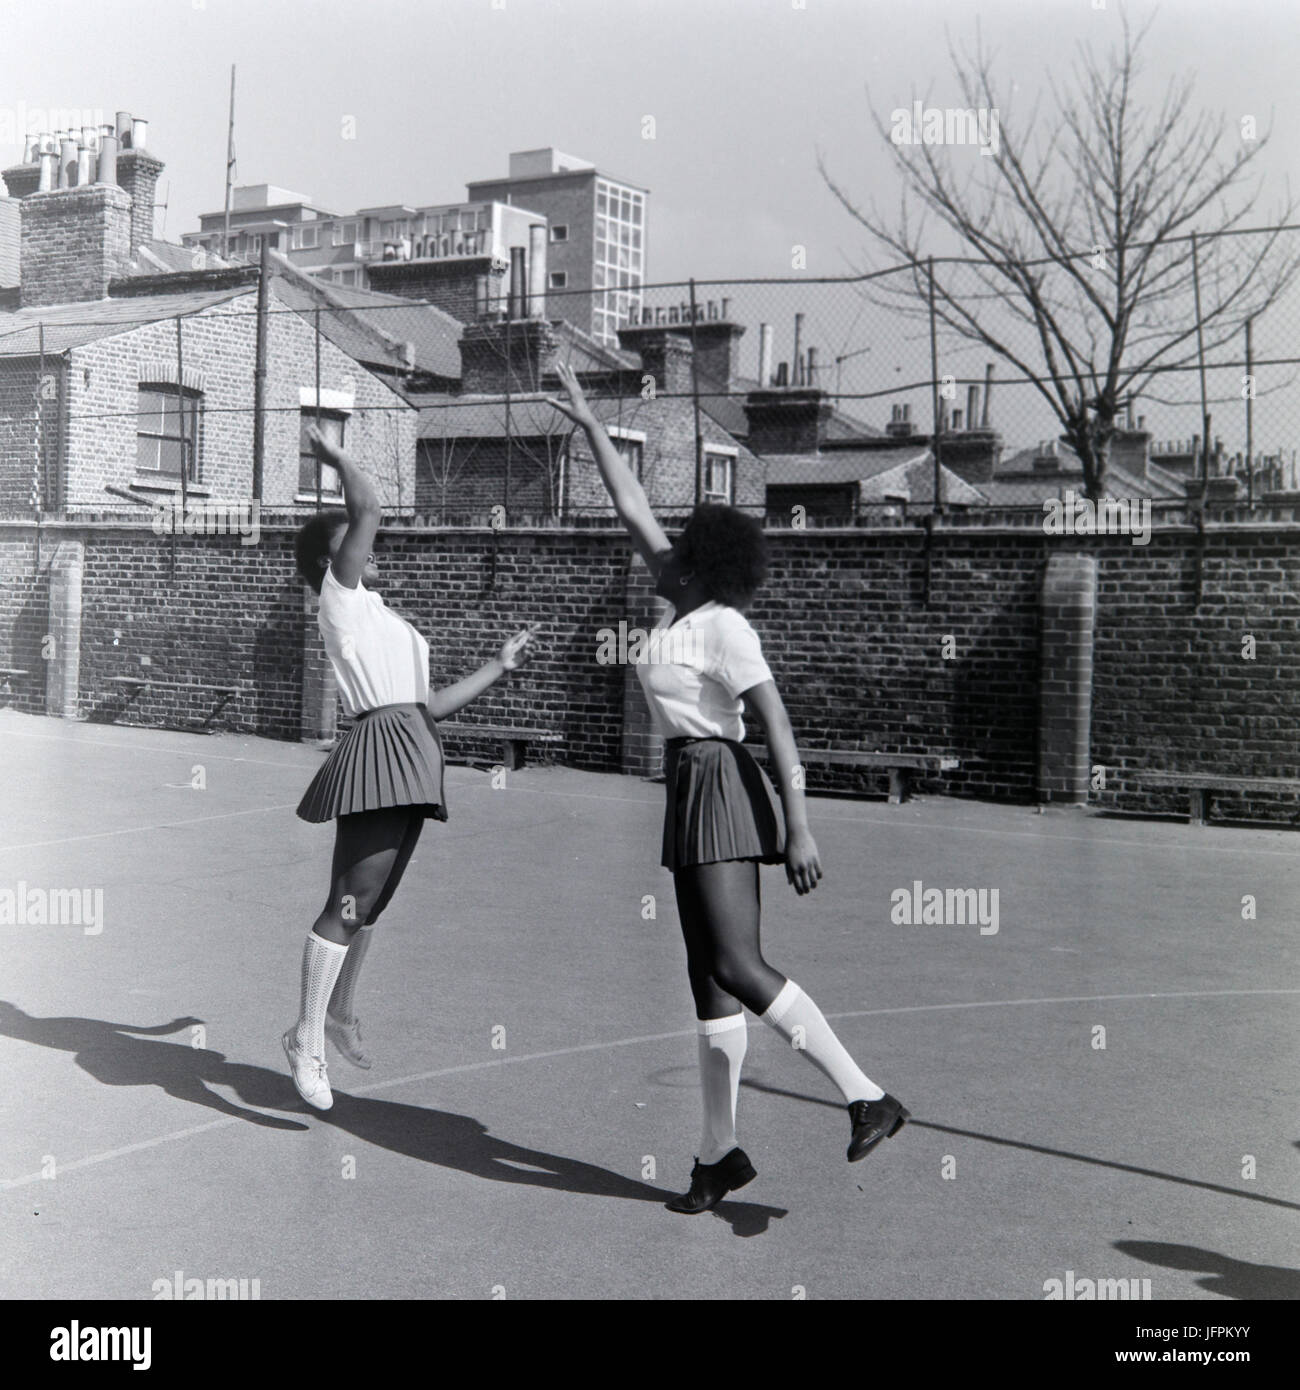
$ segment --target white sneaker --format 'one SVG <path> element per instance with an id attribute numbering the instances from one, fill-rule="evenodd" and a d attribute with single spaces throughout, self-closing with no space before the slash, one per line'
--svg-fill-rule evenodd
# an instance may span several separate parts
<path id="1" fill-rule="evenodd" d="M 312 1056 L 299 1049 L 296 1042 L 296 1028 L 291 1028 L 281 1037 L 295 1087 L 302 1098 L 308 1105 L 323 1111 L 331 1108 L 333 1101 L 332 1093 L 328 1082 L 326 1065 L 323 1058 Z"/>
<path id="2" fill-rule="evenodd" d="M 347 1020 L 338 1019 L 327 1012 L 325 1023 L 325 1034 L 344 1058 L 360 1069 L 367 1070 L 372 1066 L 371 1058 L 365 1053 L 362 1046 L 358 1019 L 354 1018 Z"/>

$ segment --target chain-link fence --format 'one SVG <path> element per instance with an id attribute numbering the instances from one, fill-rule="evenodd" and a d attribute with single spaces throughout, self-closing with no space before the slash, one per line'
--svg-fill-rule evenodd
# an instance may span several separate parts
<path id="1" fill-rule="evenodd" d="M 997 269 L 968 260 L 938 259 L 862 276 L 727 280 L 547 289 L 544 296 L 453 295 L 444 264 L 421 300 L 318 284 L 280 269 L 262 298 L 252 268 L 153 284 L 148 294 L 0 313 L 0 508 L 7 517 L 122 517 L 257 501 L 268 515 L 298 516 L 341 501 L 337 479 L 311 456 L 305 433 L 314 424 L 359 457 L 375 476 L 390 515 L 440 524 L 612 525 L 613 513 L 583 435 L 547 400 L 559 390 L 555 361 L 573 366 L 614 443 L 666 519 L 684 516 L 700 500 L 726 501 L 779 525 L 901 520 L 940 509 L 1042 509 L 1046 500 L 1085 492 L 1084 464 L 1063 435 L 1062 411 L 1109 388 L 1115 426 L 1104 485 L 1107 495 L 1237 508 L 1293 499 L 1297 489 L 1296 329 L 1300 327 L 1300 294 L 1291 282 L 1221 304 L 1226 262 L 1264 234 L 1288 245 L 1299 229 L 1282 228 L 1211 239 L 1198 247 L 1198 286 L 1182 277 L 1163 303 L 1140 300 L 1117 369 L 1106 379 L 1111 343 L 1104 317 L 1074 305 L 1074 357 L 1047 371 L 1041 322 L 1000 287 Z M 1203 281 L 1213 309 L 1197 317 L 1193 293 Z"/>

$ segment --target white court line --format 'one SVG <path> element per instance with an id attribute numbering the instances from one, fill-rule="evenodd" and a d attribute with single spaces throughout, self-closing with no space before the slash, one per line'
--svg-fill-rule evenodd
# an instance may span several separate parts
<path id="1" fill-rule="evenodd" d="M 1050 1004 L 1093 1003 L 1144 1000 L 1199 999 L 1251 996 L 1300 995 L 1300 989 L 1263 989 L 1131 994 L 983 1001 L 838 1012 L 825 1016 L 829 1019 L 861 1018 L 894 1014 Z M 535 1053 L 489 1059 L 415 1074 L 348 1090 L 347 1095 L 366 1095 L 396 1087 L 485 1069 L 654 1042 L 696 1037 L 695 1028 L 654 1035 L 643 1035 L 610 1041 L 576 1045 Z M 242 1116 L 227 1116 L 59 1166 L 60 1171 L 66 1173 L 244 1121 Z M 41 1173 L 0 1181 L 0 1190 L 12 1189 L 45 1180 Z M 260 1114 L 274 1113 L 258 1110 Z"/>
<path id="2" fill-rule="evenodd" d="M 298 802 L 278 805 L 246 809 L 143 826 L 125 827 L 117 829 L 42 841 L 0 846 L 0 853 L 15 850 L 52 846 L 134 833 L 169 829 L 176 827 L 268 812 L 296 809 Z"/>

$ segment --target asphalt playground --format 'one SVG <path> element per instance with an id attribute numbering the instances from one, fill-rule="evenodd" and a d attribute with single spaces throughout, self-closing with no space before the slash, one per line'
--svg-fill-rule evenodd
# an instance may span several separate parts
<path id="1" fill-rule="evenodd" d="M 325 896 L 332 829 L 299 822 L 293 808 L 324 754 L 307 745 L 65 722 L 0 710 L 0 892 L 11 904 L 0 944 L 0 1298 L 155 1298 L 158 1281 L 256 1279 L 259 1298 L 637 1299 L 1043 1299 L 1048 1280 L 1149 1280 L 1152 1299 L 1300 1298 L 1300 839 L 1294 832 L 1182 825 L 953 800 L 880 801 L 814 798 L 809 807 L 827 878 L 800 900 L 777 868 L 763 871 L 766 956 L 816 1000 L 867 1073 L 908 1105 L 914 1121 L 860 1164 L 845 1163 L 849 1119 L 825 1078 L 755 1019 L 740 1100 L 740 1136 L 760 1176 L 705 1217 L 670 1215 L 661 1203 L 686 1186 L 699 1128 L 694 1025 L 670 876 L 657 865 L 663 787 L 632 778 L 542 767 L 509 773 L 503 786 L 473 767 L 448 770 L 449 823 L 430 823 L 369 955 L 358 1004 L 374 1069 L 358 1072 L 331 1052 L 332 1112 L 308 1111 L 289 1082 L 278 1038 L 296 1016 L 301 943 Z M 922 886 L 998 890 L 998 929 L 891 921 L 891 894 Z M 15 904 L 32 890 L 85 890 L 103 906 L 94 923 L 21 921 Z"/>

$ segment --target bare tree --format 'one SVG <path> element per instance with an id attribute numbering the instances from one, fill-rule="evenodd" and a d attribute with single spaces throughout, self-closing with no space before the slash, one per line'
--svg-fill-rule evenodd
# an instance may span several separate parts
<path id="1" fill-rule="evenodd" d="M 973 58 L 965 62 L 949 47 L 970 129 L 980 108 L 987 112 L 979 149 L 890 138 L 890 125 L 874 117 L 904 179 L 898 214 L 892 220 L 857 205 L 818 160 L 822 175 L 839 200 L 885 250 L 911 263 L 909 273 L 868 281 L 874 301 L 918 318 L 927 316 L 930 290 L 928 223 L 935 217 L 962 250 L 961 259 L 938 262 L 933 274 L 936 315 L 942 330 L 983 344 L 1033 382 L 1062 425 L 1063 436 L 1080 456 L 1088 496 L 1103 496 L 1110 445 L 1122 406 L 1140 394 L 1158 372 L 1191 366 L 1199 355 L 1193 292 L 1193 257 L 1199 257 L 1200 325 L 1205 353 L 1226 343 L 1288 289 L 1300 263 L 1279 226 L 1244 232 L 1261 189 L 1241 187 L 1270 138 L 1243 121 L 1235 151 L 1221 153 L 1226 121 L 1192 109 L 1193 80 L 1171 80 L 1158 107 L 1146 105 L 1138 93 L 1139 52 L 1150 22 L 1133 36 L 1124 16 L 1120 48 L 1099 59 L 1090 47 L 1081 47 L 1070 90 L 1049 86 L 1055 110 L 1041 119 L 1037 102 L 1022 122 L 1000 101 L 990 57 L 978 40 Z M 1273 223 L 1289 222 L 1295 204 L 1288 199 Z"/>

